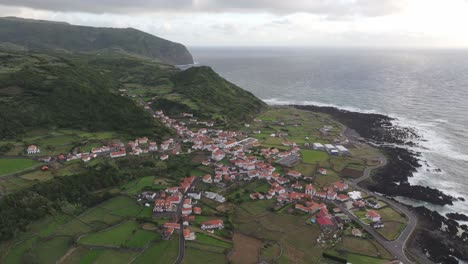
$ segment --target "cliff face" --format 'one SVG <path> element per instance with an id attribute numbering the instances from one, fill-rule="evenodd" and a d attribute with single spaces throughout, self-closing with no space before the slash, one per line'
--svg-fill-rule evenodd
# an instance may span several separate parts
<path id="1" fill-rule="evenodd" d="M 14 45 L 29 50 L 58 50 L 74 52 L 89 52 L 93 53 L 112 52 L 125 53 L 155 59 L 161 62 L 175 65 L 180 64 L 189 64 L 193 63 L 193 59 L 191 55 L 184 45 L 166 40 L 132 28 L 121 29 L 115 28 L 100 28 L 70 25 L 66 23 L 62 23 L 15 18 L 0 18 L 0 44 L 9 45 Z"/>

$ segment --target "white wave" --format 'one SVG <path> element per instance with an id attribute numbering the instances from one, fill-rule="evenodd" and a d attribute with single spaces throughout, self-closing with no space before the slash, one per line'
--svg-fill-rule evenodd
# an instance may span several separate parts
<path id="1" fill-rule="evenodd" d="M 354 107 L 335 104 L 324 103 L 315 101 L 309 101 L 287 100 L 275 98 L 270 98 L 266 99 L 261 99 L 269 105 L 312 105 L 322 107 L 333 107 L 344 110 L 354 112 L 386 115 L 393 119 L 392 124 L 400 127 L 416 129 L 417 132 L 422 139 L 415 141 L 420 146 L 411 147 L 412 150 L 423 153 L 436 153 L 441 156 L 451 159 L 466 161 L 468 161 L 468 155 L 457 151 L 455 146 L 448 140 L 443 137 L 431 128 L 444 123 L 448 123 L 448 120 L 442 119 L 436 119 L 431 122 L 422 122 L 413 120 L 391 113 L 383 113 L 379 111 L 371 109 L 365 109 Z"/>
<path id="2" fill-rule="evenodd" d="M 426 186 L 438 189 L 443 192 L 454 197 L 461 197 L 465 196 L 456 191 L 459 187 L 457 182 L 445 179 L 447 175 L 442 167 L 440 172 L 433 170 L 439 168 L 434 164 L 438 157 L 442 157 L 451 160 L 455 160 L 468 161 L 468 155 L 457 150 L 454 144 L 436 132 L 436 128 L 448 122 L 448 120 L 442 119 L 435 119 L 430 122 L 423 122 L 410 119 L 391 113 L 382 113 L 381 111 L 362 109 L 354 107 L 310 101 L 287 100 L 275 98 L 263 99 L 268 105 L 310 105 L 326 107 L 333 107 L 344 110 L 355 112 L 377 114 L 382 114 L 393 118 L 392 124 L 404 128 L 409 128 L 414 129 L 421 138 L 412 140 L 417 144 L 411 147 L 405 146 L 399 146 L 421 153 L 420 162 L 422 166 L 409 179 L 410 185 L 417 185 Z M 457 211 L 464 212 L 468 212 L 468 204 L 461 202 L 456 202 L 449 208 L 443 208 L 448 212 L 453 212 Z"/>

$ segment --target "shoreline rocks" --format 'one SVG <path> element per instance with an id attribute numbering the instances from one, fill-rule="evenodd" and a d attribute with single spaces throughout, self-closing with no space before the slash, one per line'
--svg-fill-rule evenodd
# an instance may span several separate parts
<path id="1" fill-rule="evenodd" d="M 291 106 L 303 110 L 328 114 L 349 128 L 356 131 L 361 137 L 377 145 L 387 158 L 387 165 L 375 171 L 371 178 L 361 183 L 367 189 L 391 196 L 402 196 L 439 205 L 452 205 L 454 201 L 459 199 L 446 194 L 438 190 L 429 187 L 410 185 L 408 179 L 421 166 L 418 153 L 413 152 L 404 146 L 415 146 L 414 140 L 420 138 L 415 129 L 393 126 L 391 117 L 379 114 L 372 114 L 352 112 L 332 107 L 300 106 Z M 449 214 L 447 218 L 424 207 L 412 208 L 418 216 L 418 225 L 413 236 L 408 245 L 410 249 L 420 253 L 436 263 L 451 264 L 459 263 L 458 259 L 468 261 L 468 226 L 459 224 L 456 220 L 464 220 L 467 216 L 459 214 Z"/>

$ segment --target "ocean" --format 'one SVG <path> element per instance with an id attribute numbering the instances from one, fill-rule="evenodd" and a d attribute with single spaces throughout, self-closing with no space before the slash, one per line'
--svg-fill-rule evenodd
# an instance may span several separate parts
<path id="1" fill-rule="evenodd" d="M 422 168 L 409 179 L 411 184 L 427 186 L 438 189 L 455 197 L 464 197 L 466 202 L 458 201 L 452 206 L 437 206 L 401 198 L 401 202 L 424 206 L 442 213 L 453 212 L 468 214 L 468 50 L 410 50 L 336 49 L 262 48 L 190 48 L 197 64 L 211 66 L 223 77 L 254 94 L 271 105 L 300 104 L 304 105 L 333 106 L 346 110 L 384 114 L 396 118 L 395 124 L 417 128 L 421 138 L 414 150 L 421 152 Z"/>

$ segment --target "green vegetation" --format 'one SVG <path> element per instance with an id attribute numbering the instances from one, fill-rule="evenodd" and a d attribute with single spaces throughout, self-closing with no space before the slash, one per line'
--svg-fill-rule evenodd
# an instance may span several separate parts
<path id="1" fill-rule="evenodd" d="M 118 84 L 117 80 L 113 79 L 108 75 L 93 68 L 76 58 L 84 58 L 85 56 L 72 57 L 71 55 L 60 54 L 22 53 L 6 53 L 0 51 L 0 83 L 0 123 L 9 125 L 0 127 L 0 138 L 16 138 L 26 131 L 32 129 L 57 127 L 66 128 L 85 129 L 94 131 L 101 130 L 111 130 L 136 135 L 151 135 L 156 134 L 160 136 L 167 134 L 167 130 L 161 125 L 155 122 L 149 113 L 145 111 L 128 98 L 120 96 L 114 92 Z M 15 87 L 15 93 L 1 93 L 7 87 Z M 54 139 L 51 144 L 61 143 Z"/>
<path id="2" fill-rule="evenodd" d="M 203 234 L 204 233 L 197 233 L 196 236 L 196 242 L 202 244 L 225 248 L 231 248 L 232 246 L 232 244 L 224 241 L 222 241 L 211 236 Z"/>
<path id="3" fill-rule="evenodd" d="M 158 237 L 155 233 L 143 230 L 139 230 L 137 222 L 131 221 L 126 221 L 126 222 L 100 232 L 87 235 L 81 238 L 78 242 L 86 245 L 107 246 L 117 246 L 136 247 L 140 248 Z"/>
<path id="4" fill-rule="evenodd" d="M 134 263 L 139 264 L 155 263 L 159 264 L 172 263 L 176 260 L 178 252 L 178 236 L 176 235 L 169 240 L 156 243 L 150 247 L 137 257 Z"/>
<path id="5" fill-rule="evenodd" d="M 184 104 L 189 107 L 192 103 L 198 109 L 190 109 L 198 116 L 205 116 L 208 112 L 210 118 L 219 119 L 225 119 L 225 121 L 240 121 L 253 118 L 261 110 L 265 107 L 265 104 L 250 93 L 227 81 L 221 77 L 209 67 L 193 67 L 178 73 L 172 79 L 175 86 L 174 92 L 191 100 Z"/>
<path id="6" fill-rule="evenodd" d="M 6 174 L 8 174 L 24 170 L 32 167 L 41 163 L 38 162 L 30 159 L 0 159 L 0 176 Z"/>
<path id="7" fill-rule="evenodd" d="M 100 28 L 80 26 L 76 26 L 65 23 L 16 18 L 0 18 L 0 39 L 10 44 L 10 48 L 14 45 L 17 50 L 25 49 L 42 50 L 46 49 L 65 50 L 73 52 L 88 52 L 101 54 L 112 53 L 133 54 L 159 60 L 166 63 L 173 64 L 188 64 L 193 63 L 192 57 L 188 51 L 183 45 L 166 40 L 132 28 L 119 29 L 117 28 Z"/>
<path id="8" fill-rule="evenodd" d="M 328 155 L 327 153 L 323 151 L 307 150 L 300 150 L 303 162 L 308 163 L 314 164 L 320 161 L 326 160 L 328 159 Z"/>

